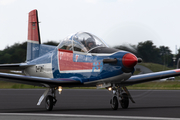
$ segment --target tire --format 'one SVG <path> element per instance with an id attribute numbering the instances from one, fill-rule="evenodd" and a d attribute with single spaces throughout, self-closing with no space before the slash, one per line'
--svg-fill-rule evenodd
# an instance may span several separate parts
<path id="1" fill-rule="evenodd" d="M 113 110 L 117 110 L 118 108 L 118 100 L 116 96 L 114 96 L 112 101 L 112 98 L 110 102 L 111 103 L 111 107 Z"/>
<path id="2" fill-rule="evenodd" d="M 49 94 L 46 98 L 45 105 L 46 110 L 51 111 L 53 108 L 53 97 L 50 95 Z"/>
<path id="3" fill-rule="evenodd" d="M 129 99 L 127 94 L 125 93 L 123 93 L 122 96 L 122 100 L 120 100 L 121 106 L 123 109 L 127 109 L 129 105 Z"/>

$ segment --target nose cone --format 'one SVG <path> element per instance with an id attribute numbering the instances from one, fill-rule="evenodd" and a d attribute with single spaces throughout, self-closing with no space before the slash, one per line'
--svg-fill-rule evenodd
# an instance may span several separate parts
<path id="1" fill-rule="evenodd" d="M 123 65 L 128 68 L 132 68 L 136 65 L 138 61 L 137 57 L 133 54 L 129 53 L 127 53 L 123 56 L 122 61 Z"/>

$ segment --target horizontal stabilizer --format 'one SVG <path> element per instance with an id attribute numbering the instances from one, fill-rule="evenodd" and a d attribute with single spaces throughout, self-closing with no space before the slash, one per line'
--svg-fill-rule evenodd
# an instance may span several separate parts
<path id="1" fill-rule="evenodd" d="M 0 64 L 0 69 L 7 70 L 23 70 L 27 67 L 31 66 L 33 65 L 28 65 L 25 63 L 26 64 L 20 63 L 16 63 L 18 64 Z"/>

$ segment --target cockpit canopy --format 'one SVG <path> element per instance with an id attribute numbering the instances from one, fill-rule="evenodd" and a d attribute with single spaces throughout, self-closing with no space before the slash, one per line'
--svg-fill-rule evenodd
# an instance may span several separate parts
<path id="1" fill-rule="evenodd" d="M 91 34 L 86 32 L 79 32 L 81 33 L 77 33 L 73 35 L 71 35 L 67 37 L 58 45 L 58 49 L 62 49 L 75 51 L 82 52 L 88 52 L 94 49 L 94 48 L 101 47 L 108 47 L 104 42 L 94 35 Z"/>

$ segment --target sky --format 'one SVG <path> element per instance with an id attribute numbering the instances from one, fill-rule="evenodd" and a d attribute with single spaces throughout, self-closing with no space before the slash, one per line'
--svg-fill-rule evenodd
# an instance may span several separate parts
<path id="1" fill-rule="evenodd" d="M 40 23 L 40 30 L 41 38 L 42 42 L 46 42 L 50 40 L 53 40 L 58 42 L 70 34 L 75 33 L 80 31 L 84 31 L 89 32 L 97 36 L 105 41 L 109 46 L 122 45 L 127 44 L 136 45 L 140 42 L 150 40 L 158 47 L 163 45 L 169 47 L 173 54 L 175 55 L 176 45 L 178 49 L 180 46 L 180 0 L 0 0 L 0 50 L 2 50 L 6 47 L 14 44 L 15 43 L 21 43 L 27 40 L 28 20 L 28 14 L 31 10 L 36 9 L 38 10 L 39 19 Z"/>

